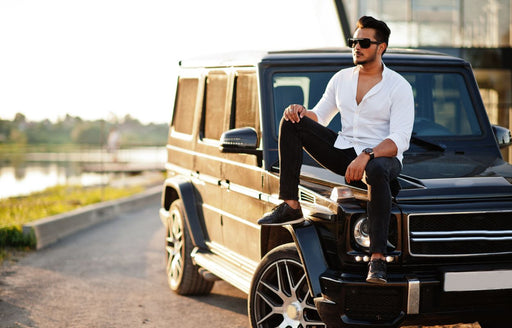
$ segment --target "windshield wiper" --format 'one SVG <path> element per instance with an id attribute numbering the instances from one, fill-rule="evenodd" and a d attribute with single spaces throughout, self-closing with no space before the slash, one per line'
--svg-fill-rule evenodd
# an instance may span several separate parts
<path id="1" fill-rule="evenodd" d="M 411 137 L 411 142 L 419 146 L 432 150 L 443 152 L 445 151 L 447 147 L 443 144 L 438 144 L 416 136 L 413 134 Z"/>

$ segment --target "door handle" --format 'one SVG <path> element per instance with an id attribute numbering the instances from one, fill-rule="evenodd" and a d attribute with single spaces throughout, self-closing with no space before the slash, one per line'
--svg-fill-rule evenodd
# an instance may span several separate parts
<path id="1" fill-rule="evenodd" d="M 230 183 L 229 180 L 220 180 L 218 183 L 220 187 L 224 189 L 228 189 L 228 191 L 230 187 Z"/>

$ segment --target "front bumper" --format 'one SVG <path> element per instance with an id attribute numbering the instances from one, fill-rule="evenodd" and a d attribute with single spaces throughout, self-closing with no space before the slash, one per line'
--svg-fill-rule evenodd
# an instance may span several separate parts
<path id="1" fill-rule="evenodd" d="M 445 292 L 441 279 L 431 276 L 418 277 L 414 275 L 389 275 L 389 282 L 385 285 L 368 284 L 364 281 L 364 277 L 355 275 L 339 275 L 331 273 L 326 273 L 320 277 L 322 295 L 315 298 L 315 304 L 322 320 L 330 327 L 370 327 L 393 328 L 405 324 L 442 324 L 477 321 L 486 318 L 495 318 L 503 315 L 512 308 L 512 289 L 469 291 Z"/>

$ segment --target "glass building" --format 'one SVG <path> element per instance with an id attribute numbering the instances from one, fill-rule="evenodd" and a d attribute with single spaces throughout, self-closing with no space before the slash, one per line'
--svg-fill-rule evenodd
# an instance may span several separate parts
<path id="1" fill-rule="evenodd" d="M 512 129 L 512 0 L 338 0 L 337 4 L 340 17 L 346 37 L 354 31 L 347 29 L 355 25 L 359 17 L 365 15 L 373 16 L 386 22 L 392 31 L 390 38 L 390 47 L 407 47 L 427 49 L 445 53 L 466 59 L 472 64 L 491 123 Z M 512 163 L 512 151 L 510 146 L 502 151 L 505 159 Z"/>

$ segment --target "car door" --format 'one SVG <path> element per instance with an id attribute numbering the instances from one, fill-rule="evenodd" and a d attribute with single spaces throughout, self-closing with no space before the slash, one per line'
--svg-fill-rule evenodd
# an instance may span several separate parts
<path id="1" fill-rule="evenodd" d="M 223 153 L 224 160 L 222 164 L 222 200 L 223 208 L 222 219 L 223 245 L 244 257 L 258 262 L 260 258 L 259 232 L 260 228 L 256 221 L 263 215 L 264 205 L 261 199 L 263 180 L 263 169 L 255 154 Z M 256 68 L 240 69 L 234 72 L 232 103 L 229 124 L 229 129 L 250 127 L 256 130 L 259 137 L 260 135 L 259 101 Z"/>
<path id="2" fill-rule="evenodd" d="M 199 193 L 206 232 L 206 238 L 210 243 L 223 244 L 222 221 L 223 204 L 222 200 L 223 194 L 222 172 L 223 158 L 219 150 L 220 138 L 222 133 L 229 125 L 228 121 L 231 108 L 230 90 L 232 82 L 229 70 L 225 69 L 212 69 L 207 72 L 204 81 L 204 87 L 199 134 L 194 157 L 194 184 Z"/>

